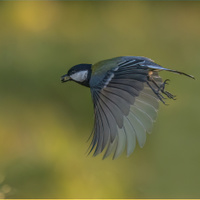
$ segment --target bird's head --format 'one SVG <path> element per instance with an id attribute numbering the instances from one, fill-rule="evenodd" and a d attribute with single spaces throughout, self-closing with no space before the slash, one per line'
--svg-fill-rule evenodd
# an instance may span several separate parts
<path id="1" fill-rule="evenodd" d="M 91 75 L 91 66 L 93 65 L 89 64 L 79 64 L 74 66 L 70 69 L 69 69 L 68 73 L 62 76 L 61 77 L 61 82 L 66 82 L 71 80 L 76 82 L 82 85 L 89 87 L 89 83 Z"/>

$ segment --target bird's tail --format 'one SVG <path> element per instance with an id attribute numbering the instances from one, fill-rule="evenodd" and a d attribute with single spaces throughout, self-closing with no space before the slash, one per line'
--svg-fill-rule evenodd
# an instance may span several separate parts
<path id="1" fill-rule="evenodd" d="M 168 71 L 182 75 L 188 76 L 189 77 L 193 79 L 195 79 L 195 77 L 191 75 L 187 74 L 186 73 L 174 70 L 168 69 L 165 68 L 166 71 Z"/>
<path id="2" fill-rule="evenodd" d="M 194 76 L 186 74 L 186 73 L 174 70 L 168 69 L 169 68 L 165 68 L 155 63 L 152 64 L 148 65 L 147 65 L 149 69 L 150 69 L 154 71 L 162 71 L 162 70 L 171 72 L 183 75 L 190 77 L 190 78 L 195 79 Z"/>

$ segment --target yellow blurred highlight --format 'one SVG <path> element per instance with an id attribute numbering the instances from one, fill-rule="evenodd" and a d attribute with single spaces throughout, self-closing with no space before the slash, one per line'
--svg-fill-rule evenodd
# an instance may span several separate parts
<path id="1" fill-rule="evenodd" d="M 18 21 L 19 25 L 20 25 L 30 31 L 38 32 L 47 30 L 50 26 L 55 20 L 56 14 L 57 13 L 55 7 L 54 9 L 53 1 L 52 4 L 49 4 L 46 6 L 44 2 L 15 2 L 16 6 L 14 10 L 14 15 L 16 16 L 15 20 Z"/>

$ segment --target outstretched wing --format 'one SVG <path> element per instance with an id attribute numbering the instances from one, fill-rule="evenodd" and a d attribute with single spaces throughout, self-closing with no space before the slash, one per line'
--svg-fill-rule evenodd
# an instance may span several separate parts
<path id="1" fill-rule="evenodd" d="M 117 158 L 124 150 L 127 146 L 127 154 L 128 156 L 134 151 L 137 141 L 140 147 L 144 146 L 146 139 L 146 132 L 150 133 L 152 129 L 153 123 L 156 119 L 159 106 L 159 100 L 162 100 L 163 96 L 158 92 L 158 88 L 162 85 L 162 80 L 158 75 L 158 70 L 168 70 L 158 65 L 149 59 L 142 57 L 118 57 L 115 62 L 106 73 L 95 73 L 90 82 L 91 86 L 91 92 L 94 105 L 95 123 L 94 121 L 93 138 L 91 143 L 90 152 L 94 149 L 94 157 L 103 151 L 105 151 L 103 159 L 113 153 L 114 153 L 113 158 Z M 105 60 L 102 64 L 105 65 L 111 61 L 109 59 L 107 63 Z M 97 71 L 101 71 L 101 66 L 99 66 Z"/>

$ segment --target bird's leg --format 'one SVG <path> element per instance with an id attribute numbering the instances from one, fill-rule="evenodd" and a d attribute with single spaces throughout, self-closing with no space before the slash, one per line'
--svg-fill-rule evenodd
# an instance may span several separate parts
<path id="1" fill-rule="evenodd" d="M 162 94 L 161 94 L 159 90 L 157 90 L 151 85 L 149 81 L 147 81 L 148 86 L 149 86 L 156 95 L 160 100 L 160 101 L 164 102 L 162 103 L 166 105 L 165 101 L 162 99 L 167 99 L 165 98 L 164 98 Z"/>
<path id="2" fill-rule="evenodd" d="M 158 87 L 158 91 L 160 91 L 164 94 L 169 98 L 175 100 L 175 98 L 176 96 L 171 94 L 171 93 L 165 90 L 165 85 L 167 85 L 170 80 L 168 79 L 167 79 L 159 86 Z"/>
<path id="3" fill-rule="evenodd" d="M 153 78 L 151 72 L 148 77 L 149 81 L 147 83 L 152 90 L 164 104 L 166 104 L 164 100 L 165 99 L 166 99 L 162 94 L 166 95 L 169 98 L 175 100 L 175 96 L 170 93 L 167 91 L 165 91 L 165 87 L 167 83 L 168 84 L 169 79 L 166 79 L 162 84 L 158 85 L 156 81 Z M 150 84 L 150 81 L 155 85 L 157 89 Z"/>

